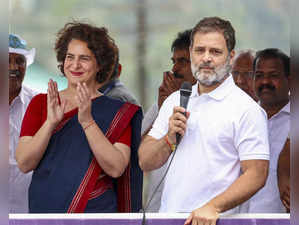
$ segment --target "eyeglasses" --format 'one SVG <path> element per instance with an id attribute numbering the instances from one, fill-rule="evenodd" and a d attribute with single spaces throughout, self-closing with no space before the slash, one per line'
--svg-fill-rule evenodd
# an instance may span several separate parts
<path id="1" fill-rule="evenodd" d="M 253 78 L 253 73 L 254 75 L 253 71 L 242 72 L 238 71 L 232 71 L 232 75 L 236 78 L 240 76 L 243 78 Z"/>

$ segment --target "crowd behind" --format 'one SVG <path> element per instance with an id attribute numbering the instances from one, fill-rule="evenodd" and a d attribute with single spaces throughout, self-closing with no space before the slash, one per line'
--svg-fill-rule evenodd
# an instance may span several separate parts
<path id="1" fill-rule="evenodd" d="M 180 31 L 170 45 L 172 68 L 164 72 L 161 86 L 157 87 L 158 99 L 144 115 L 137 100 L 120 80 L 122 66 L 119 60 L 119 49 L 106 28 L 76 21 L 68 23 L 58 32 L 54 48 L 59 68 L 68 81 L 67 89 L 59 91 L 56 81 L 49 80 L 47 93 L 39 93 L 22 84 L 28 66 L 34 62 L 35 49 L 27 50 L 26 41 L 16 34 L 9 34 L 9 122 L 10 126 L 9 189 L 9 213 L 81 213 L 139 212 L 142 207 L 148 212 L 191 212 L 184 224 L 216 224 L 219 214 L 252 213 L 290 213 L 290 85 L 291 77 L 289 56 L 275 47 L 256 51 L 252 49 L 234 50 L 237 38 L 231 22 L 217 17 L 207 17 L 202 19 L 191 29 Z M 187 109 L 180 106 L 180 88 L 183 82 L 189 82 L 192 86 Z M 143 175 L 147 178 L 147 186 L 143 185 Z M 177 134 L 182 137 L 179 142 Z"/>

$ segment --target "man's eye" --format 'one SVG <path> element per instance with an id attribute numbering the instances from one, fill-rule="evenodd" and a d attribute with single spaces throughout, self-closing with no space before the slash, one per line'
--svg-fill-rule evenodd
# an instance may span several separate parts
<path id="1" fill-rule="evenodd" d="M 18 58 L 17 57 L 16 62 L 18 65 L 22 65 L 25 64 L 25 60 L 22 58 Z"/>
<path id="2" fill-rule="evenodd" d="M 211 50 L 211 54 L 218 55 L 220 55 L 222 52 L 218 50 Z"/>
<path id="3" fill-rule="evenodd" d="M 271 74 L 270 77 L 275 79 L 279 78 L 280 75 L 275 73 L 276 74 Z"/>
<path id="4" fill-rule="evenodd" d="M 196 51 L 194 52 L 199 53 L 203 53 L 204 51 L 204 49 L 199 48 L 194 50 Z"/>
<path id="5" fill-rule="evenodd" d="M 258 79 L 262 78 L 263 76 L 263 74 L 257 73 L 256 75 L 255 73 L 255 78 Z"/>

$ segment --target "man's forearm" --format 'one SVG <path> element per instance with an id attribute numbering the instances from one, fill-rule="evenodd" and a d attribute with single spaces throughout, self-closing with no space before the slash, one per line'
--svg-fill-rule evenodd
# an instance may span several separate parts
<path id="1" fill-rule="evenodd" d="M 268 170 L 268 161 L 264 160 L 260 160 L 256 168 L 251 168 L 247 170 L 225 191 L 211 200 L 208 204 L 212 204 L 216 209 L 218 213 L 226 211 L 235 207 L 249 199 L 252 196 L 260 189 L 264 186 L 267 178 Z"/>
<path id="2" fill-rule="evenodd" d="M 141 144 L 138 152 L 139 156 L 139 164 L 142 170 L 145 172 L 160 168 L 160 167 L 164 165 L 168 159 L 171 153 L 171 150 L 169 146 L 165 140 L 164 137 L 158 140 L 150 136 L 146 136 L 142 142 Z"/>

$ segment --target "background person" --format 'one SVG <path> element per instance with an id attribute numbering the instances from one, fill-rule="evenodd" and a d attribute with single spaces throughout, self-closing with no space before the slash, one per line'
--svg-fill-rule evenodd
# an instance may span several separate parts
<path id="1" fill-rule="evenodd" d="M 283 148 L 287 140 L 288 135 L 290 131 L 290 104 L 289 100 L 290 80 L 290 58 L 284 53 L 281 50 L 273 48 L 269 48 L 258 52 L 257 53 L 253 63 L 254 75 L 254 89 L 261 105 L 267 114 L 268 120 L 268 126 L 270 149 L 269 175 L 265 186 L 252 197 L 249 202 L 249 213 L 281 213 L 286 212 L 286 209 L 281 202 L 277 179 L 277 168 L 279 155 Z"/>
<path id="2" fill-rule="evenodd" d="M 257 96 L 255 94 L 253 87 L 253 61 L 255 57 L 255 51 L 251 50 L 242 50 L 238 52 L 237 52 L 234 58 L 232 66 L 232 74 L 235 82 L 237 86 L 241 88 L 244 91 L 256 101 L 258 100 Z"/>
<path id="3" fill-rule="evenodd" d="M 173 64 L 171 71 L 167 71 L 163 73 L 163 79 L 162 83 L 159 88 L 158 102 L 153 104 L 146 114 L 142 122 L 142 135 L 145 136 L 151 128 L 154 122 L 158 115 L 159 110 L 165 99 L 171 94 L 179 89 L 184 81 L 188 81 L 193 84 L 196 84 L 196 79 L 193 77 L 191 69 L 189 49 L 190 45 L 190 38 L 192 30 L 190 29 L 178 33 L 176 38 L 172 41 L 171 49 L 172 55 L 171 60 Z M 166 166 L 162 166 L 161 168 L 151 171 L 147 173 L 147 184 L 144 190 L 144 196 L 146 196 L 146 200 L 143 202 L 147 203 L 152 195 L 155 189 L 161 180 L 164 173 L 166 169 Z M 153 198 L 146 211 L 153 212 L 158 212 L 160 205 L 161 198 L 163 187 L 163 183 L 162 183 L 153 197 Z"/>
<path id="4" fill-rule="evenodd" d="M 22 121 L 28 105 L 31 100 L 37 93 L 37 92 L 23 85 L 23 81 L 26 73 L 26 68 L 33 63 L 35 55 L 35 49 L 27 50 L 26 47 L 27 43 L 20 36 L 13 34 L 9 34 L 9 213 L 28 213 L 28 189 L 31 179 L 32 173 L 24 174 L 19 170 L 15 159 L 15 155 L 20 133 Z"/>

